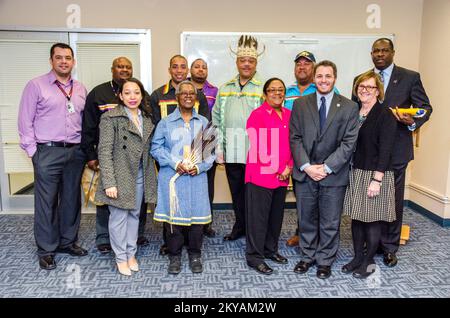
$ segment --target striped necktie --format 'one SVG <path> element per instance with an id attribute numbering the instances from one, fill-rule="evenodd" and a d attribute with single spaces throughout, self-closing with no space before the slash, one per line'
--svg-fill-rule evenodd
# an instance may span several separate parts
<path id="1" fill-rule="evenodd" d="M 319 109 L 320 127 L 320 131 L 322 134 L 322 131 L 325 125 L 326 119 L 326 103 L 325 98 L 323 95 L 321 98 L 321 104 Z"/>
<path id="2" fill-rule="evenodd" d="M 384 79 L 385 81 L 384 76 L 384 72 L 382 69 L 379 73 L 380 79 L 383 84 L 384 84 Z"/>

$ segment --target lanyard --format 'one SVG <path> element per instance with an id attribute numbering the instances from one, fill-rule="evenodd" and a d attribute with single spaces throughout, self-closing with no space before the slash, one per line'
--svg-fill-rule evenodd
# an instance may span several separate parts
<path id="1" fill-rule="evenodd" d="M 56 81 L 56 84 L 61 91 L 69 102 L 70 102 L 72 96 L 73 88 L 73 81 L 71 81 L 71 87 L 68 95 L 62 86 L 60 82 L 58 81 Z"/>
<path id="2" fill-rule="evenodd" d="M 118 93 L 118 88 L 117 90 L 114 88 L 113 81 L 110 81 L 110 84 L 113 91 L 116 97 L 117 97 Z"/>

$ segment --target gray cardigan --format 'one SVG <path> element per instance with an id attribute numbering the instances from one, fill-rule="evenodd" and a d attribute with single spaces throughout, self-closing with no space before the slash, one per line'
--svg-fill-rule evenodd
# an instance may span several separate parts
<path id="1" fill-rule="evenodd" d="M 96 194 L 96 200 L 103 203 L 123 209 L 135 209 L 136 201 L 136 180 L 141 158 L 143 159 L 144 179 L 144 186 L 145 202 L 150 203 L 156 203 L 156 176 L 154 160 L 149 154 L 152 132 L 154 128 L 151 118 L 143 116 L 143 136 L 142 138 L 136 126 L 130 121 L 124 108 L 125 107 L 119 104 L 116 108 L 103 114 L 101 118 L 98 152 L 100 171 L 100 179 Z M 118 195 L 117 199 L 113 199 L 106 196 L 105 189 L 116 186 L 118 189 Z"/>

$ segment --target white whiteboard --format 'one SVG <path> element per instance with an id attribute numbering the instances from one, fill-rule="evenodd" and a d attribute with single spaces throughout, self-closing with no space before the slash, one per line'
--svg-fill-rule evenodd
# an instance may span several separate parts
<path id="1" fill-rule="evenodd" d="M 394 39 L 394 35 L 382 35 L 378 34 L 364 35 L 314 34 L 292 33 L 261 33 L 199 32 L 182 32 L 181 37 L 181 54 L 188 59 L 189 65 L 197 58 L 203 58 L 208 64 L 209 74 L 208 79 L 212 84 L 219 86 L 234 77 L 237 73 L 235 62 L 235 57 L 230 51 L 230 47 L 236 52 L 237 42 L 241 34 L 248 34 L 256 37 L 259 43 L 259 51 L 265 46 L 265 53 L 259 58 L 257 70 L 263 81 L 273 77 L 280 77 L 287 86 L 295 83 L 294 70 L 294 58 L 299 51 L 308 50 L 314 54 L 317 62 L 327 59 L 333 61 L 337 66 L 337 81 L 336 86 L 343 95 L 350 98 L 353 80 L 355 76 L 373 67 L 370 53 L 373 42 L 380 37 Z"/>

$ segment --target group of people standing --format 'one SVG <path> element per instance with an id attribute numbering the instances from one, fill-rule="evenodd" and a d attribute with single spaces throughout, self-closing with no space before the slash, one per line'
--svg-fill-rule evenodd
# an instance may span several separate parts
<path id="1" fill-rule="evenodd" d="M 236 53 L 237 76 L 217 89 L 207 81 L 208 69 L 204 59 L 196 59 L 191 66 L 191 79 L 186 58 L 176 54 L 169 62 L 170 81 L 149 95 L 138 80 L 132 77 L 132 63 L 125 57 L 116 58 L 112 65 L 112 80 L 97 86 L 88 94 L 82 84 L 71 78 L 71 71 L 75 63 L 71 47 L 60 42 L 52 46 L 50 54 L 51 72 L 30 81 L 25 88 L 20 106 L 19 131 L 22 147 L 32 159 L 35 173 L 35 236 L 41 268 L 50 270 L 56 268 L 55 253 L 60 252 L 82 257 L 88 252 L 77 244 L 81 205 L 79 185 L 84 164 L 101 174 L 95 200 L 105 204 L 97 206 L 96 225 L 96 246 L 101 253 L 114 252 L 119 273 L 128 276 L 140 269 L 136 255 L 137 245 L 148 244 L 144 231 L 148 203 L 157 204 L 153 219 L 163 223 L 163 242 L 159 253 L 169 257 L 168 273 L 180 274 L 183 245 L 187 248 L 190 270 L 195 273 L 203 272 L 201 252 L 203 236 L 214 236 L 216 231 L 211 227 L 215 169 L 218 164 L 224 164 L 232 198 L 235 222 L 230 233 L 223 236 L 226 242 L 246 236 L 246 258 L 248 266 L 265 275 L 273 274 L 265 259 L 284 265 L 289 262 L 278 250 L 287 187 L 292 176 L 296 198 L 299 226 L 295 237 L 289 240 L 289 245 L 300 245 L 300 259 L 293 271 L 303 275 L 316 263 L 318 278 L 328 278 L 339 247 L 339 230 L 342 212 L 351 216 L 354 258 L 340 270 L 362 279 L 373 273 L 374 257 L 379 249 L 384 254 L 383 261 L 388 266 L 396 266 L 402 220 L 405 171 L 408 163 L 413 157 L 412 132 L 428 120 L 432 110 L 418 73 L 393 65 L 394 47 L 391 40 L 384 38 L 374 41 L 371 54 L 375 67 L 355 78 L 352 101 L 339 94 L 336 88 L 337 68 L 332 61 L 317 62 L 313 53 L 304 50 L 294 58 L 296 83 L 287 88 L 280 78 L 272 78 L 263 83 L 256 71 L 259 53 L 257 40 L 250 36 L 241 36 Z M 193 140 L 212 125 L 218 145 L 192 162 Z M 428 110 L 423 118 L 415 118 L 397 111 L 396 107 L 407 108 L 413 105 Z"/>

